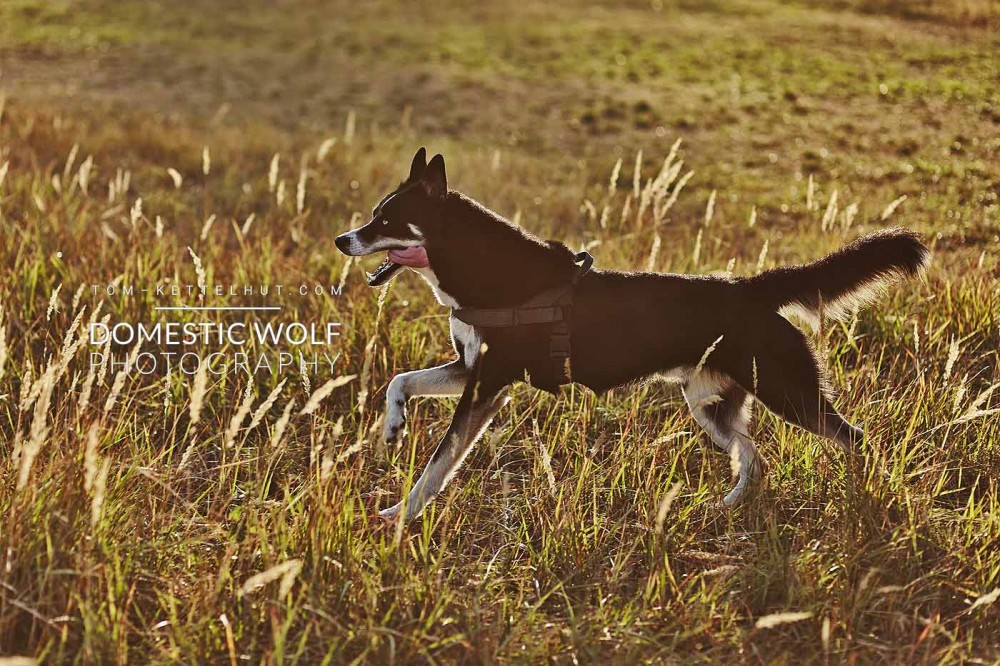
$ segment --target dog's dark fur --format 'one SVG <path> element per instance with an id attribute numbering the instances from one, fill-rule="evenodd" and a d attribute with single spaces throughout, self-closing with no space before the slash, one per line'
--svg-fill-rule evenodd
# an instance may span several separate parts
<path id="1" fill-rule="evenodd" d="M 774 269 L 750 278 L 591 270 L 577 286 L 571 324 L 572 380 L 600 392 L 648 377 L 664 376 L 681 382 L 692 413 L 720 447 L 730 452 L 740 469 L 740 481 L 725 501 L 736 502 L 759 470 L 758 457 L 748 434 L 750 395 L 787 421 L 839 443 L 849 454 L 864 436 L 838 413 L 824 368 L 806 336 L 778 312 L 793 309 L 812 316 L 834 315 L 872 301 L 883 286 L 894 279 L 917 274 L 928 260 L 928 251 L 913 232 L 896 228 L 873 233 L 812 264 Z M 448 190 L 443 159 L 438 155 L 425 168 L 423 148 L 412 163 L 410 177 L 376 207 L 371 223 L 337 238 L 338 247 L 349 255 L 415 245 L 425 248 L 429 267 L 417 270 L 433 285 L 441 303 L 464 308 L 517 306 L 543 290 L 569 282 L 576 269 L 571 251 L 560 242 L 542 241 L 460 193 Z M 405 508 L 404 519 L 417 515 L 429 499 L 443 488 L 503 400 L 509 384 L 549 372 L 549 323 L 507 328 L 472 329 L 452 318 L 452 333 L 459 359 L 440 368 L 400 375 L 390 384 L 386 436 L 392 440 L 402 429 L 406 398 L 423 394 L 461 394 L 455 419 L 407 501 L 382 513 L 392 517 Z"/>

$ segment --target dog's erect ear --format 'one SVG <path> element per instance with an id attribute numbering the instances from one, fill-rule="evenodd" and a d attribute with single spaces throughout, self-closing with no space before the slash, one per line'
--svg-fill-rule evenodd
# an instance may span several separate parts
<path id="1" fill-rule="evenodd" d="M 429 162 L 421 177 L 421 181 L 428 194 L 433 197 L 444 197 L 447 193 L 447 182 L 444 158 L 441 154 L 437 154 Z"/>
<path id="2" fill-rule="evenodd" d="M 415 182 L 421 177 L 426 167 L 426 149 L 422 146 L 415 154 L 411 163 L 409 175 L 406 182 Z"/>

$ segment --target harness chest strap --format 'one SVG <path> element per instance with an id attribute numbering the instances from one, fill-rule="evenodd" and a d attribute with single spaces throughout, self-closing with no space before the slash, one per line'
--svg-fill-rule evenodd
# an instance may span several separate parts
<path id="1" fill-rule="evenodd" d="M 486 328 L 504 328 L 551 323 L 549 351 L 552 375 L 558 385 L 571 381 L 570 368 L 571 346 L 570 323 L 575 289 L 582 277 L 591 270 L 594 260 L 588 252 L 581 252 L 574 256 L 574 262 L 580 265 L 569 283 L 546 290 L 533 297 L 519 307 L 507 308 L 461 308 L 453 310 L 453 316 L 469 325 Z"/>

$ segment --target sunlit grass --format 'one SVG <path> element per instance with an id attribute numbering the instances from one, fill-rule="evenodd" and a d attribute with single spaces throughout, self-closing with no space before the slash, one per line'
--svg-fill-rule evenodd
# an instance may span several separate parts
<path id="1" fill-rule="evenodd" d="M 450 402 L 425 400 L 412 406 L 409 440 L 390 448 L 377 441 L 383 389 L 393 373 L 450 358 L 445 315 L 418 281 L 404 276 L 380 299 L 334 249 L 331 238 L 399 179 L 415 138 L 404 130 L 380 128 L 377 137 L 356 119 L 349 131 L 294 145 L 266 134 L 164 135 L 153 120 L 92 134 L 57 128 L 53 117 L 11 105 L 0 128 L 0 231 L 2 243 L 0 339 L 0 646 L 53 661 L 319 661 L 323 659 L 523 661 L 552 656 L 583 661 L 782 659 L 955 662 L 996 653 L 999 626 L 991 592 L 1000 586 L 998 476 L 998 292 L 996 251 L 934 236 L 935 226 L 908 217 L 906 201 L 880 219 L 890 201 L 832 203 L 829 190 L 801 189 L 796 230 L 735 213 L 720 189 L 710 212 L 683 223 L 670 214 L 677 201 L 690 206 L 684 148 L 624 158 L 614 174 L 579 183 L 586 196 L 577 209 L 546 200 L 518 216 L 528 228 L 592 250 L 601 266 L 748 274 L 781 262 L 813 259 L 866 231 L 888 223 L 913 225 L 938 249 L 928 277 L 896 288 L 878 307 L 820 332 L 817 340 L 843 393 L 837 405 L 868 432 L 864 473 L 850 476 L 834 449 L 757 409 L 753 434 L 770 466 L 759 490 L 744 505 L 727 512 L 717 504 L 731 483 L 728 464 L 701 435 L 672 388 L 654 383 L 597 397 L 572 387 L 556 399 L 520 386 L 448 491 L 414 524 L 397 532 L 373 518 L 411 485 L 450 418 Z M 121 321 L 155 321 L 153 296 L 94 296 L 90 284 L 159 284 L 168 279 L 184 283 L 345 284 L 341 297 L 277 297 L 289 319 L 344 322 L 336 370 L 311 376 L 138 376 L 90 369 L 82 327 L 95 317 Z M 486 193 L 518 166 L 486 153 L 451 160 L 454 185 L 472 194 Z"/>
<path id="2" fill-rule="evenodd" d="M 31 654 L 47 662 L 440 661 L 738 661 L 935 663 L 996 660 L 1000 585 L 998 293 L 994 46 L 989 3 L 975 1 L 802 3 L 637 3 L 626 7 L 493 3 L 473 18 L 451 7 L 260 3 L 240 12 L 187 11 L 170 3 L 17 2 L 0 7 L 0 47 L 9 94 L 0 98 L 0 654 Z M 373 518 L 407 491 L 451 417 L 453 401 L 424 400 L 411 405 L 409 440 L 390 448 L 377 440 L 384 387 L 394 373 L 450 359 L 446 315 L 413 276 L 395 280 L 383 301 L 361 281 L 362 267 L 337 254 L 330 240 L 398 181 L 414 148 L 424 142 L 447 155 L 451 183 L 535 231 L 590 250 L 603 267 L 747 274 L 782 263 L 814 259 L 868 230 L 895 223 L 917 228 L 936 251 L 927 279 L 899 286 L 876 307 L 814 336 L 842 392 L 837 406 L 869 433 L 863 473 L 849 477 L 836 450 L 757 409 L 753 432 L 769 468 L 750 501 L 730 512 L 717 506 L 730 484 L 729 466 L 686 413 L 676 389 L 655 383 L 596 397 L 573 387 L 556 399 L 520 386 L 449 489 L 416 523 L 397 533 Z M 335 369 L 313 374 L 128 376 L 115 368 L 91 369 L 81 330 L 90 320 L 155 321 L 154 296 L 95 296 L 88 285 L 199 282 L 344 285 L 341 297 L 281 297 L 285 320 L 344 322 Z M 379 104 L 348 116 L 360 88 Z M 396 80 L 415 66 L 423 78 Z"/>

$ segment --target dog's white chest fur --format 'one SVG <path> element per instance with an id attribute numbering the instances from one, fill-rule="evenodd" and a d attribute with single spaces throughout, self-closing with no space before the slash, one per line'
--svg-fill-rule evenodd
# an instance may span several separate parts
<path id="1" fill-rule="evenodd" d="M 459 307 L 458 302 L 451 296 L 442 290 L 435 274 L 431 268 L 428 266 L 421 268 L 412 268 L 410 269 L 419 274 L 431 287 L 434 294 L 439 303 L 443 305 L 454 309 Z"/>
<path id="2" fill-rule="evenodd" d="M 474 327 L 451 316 L 450 323 L 452 340 L 456 350 L 460 352 L 466 367 L 472 368 L 478 358 L 481 350 L 482 340 L 481 336 Z M 432 269 L 428 266 L 423 268 L 411 268 L 416 272 L 429 284 L 438 302 L 447 307 L 454 309 L 459 307 L 457 300 L 441 289 L 440 284 Z"/>

